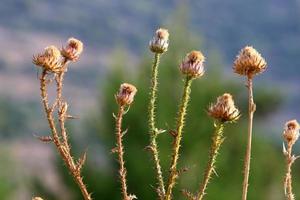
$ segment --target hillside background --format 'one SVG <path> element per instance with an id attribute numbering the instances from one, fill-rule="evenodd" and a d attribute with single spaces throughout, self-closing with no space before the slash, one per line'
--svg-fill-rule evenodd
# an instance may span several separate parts
<path id="1" fill-rule="evenodd" d="M 87 1 L 81 0 L 2 0 L 0 8 L 0 194 L 3 200 L 21 200 L 30 199 L 32 195 L 40 195 L 47 200 L 72 200 L 81 198 L 59 159 L 53 146 L 39 143 L 33 136 L 34 133 L 46 135 L 48 130 L 39 100 L 38 69 L 32 65 L 32 55 L 41 51 L 47 46 L 53 44 L 61 47 L 70 36 L 78 38 L 84 42 L 85 48 L 80 61 L 72 65 L 66 78 L 65 91 L 73 113 L 80 116 L 80 120 L 68 124 L 74 151 L 76 155 L 88 148 L 88 163 L 85 174 L 89 188 L 94 192 L 95 199 L 120 199 L 118 185 L 115 173 L 117 168 L 114 157 L 109 152 L 113 145 L 113 124 L 111 113 L 116 111 L 113 96 L 121 82 L 128 81 L 136 84 L 139 90 L 135 106 L 131 109 L 126 124 L 132 132 L 127 141 L 128 151 L 128 164 L 130 191 L 135 192 L 142 199 L 154 199 L 152 185 L 154 185 L 150 159 L 142 149 L 147 145 L 146 106 L 149 81 L 149 72 L 152 55 L 148 50 L 148 42 L 156 29 L 162 26 L 170 29 L 170 51 L 162 58 L 161 87 L 159 124 L 163 128 L 172 127 L 181 90 L 181 79 L 178 70 L 178 65 L 186 53 L 193 49 L 200 49 L 207 56 L 207 73 L 205 78 L 195 83 L 188 122 L 187 133 L 198 135 L 186 139 L 186 161 L 181 164 L 191 166 L 191 170 L 182 177 L 179 187 L 196 189 L 204 168 L 212 129 L 212 125 L 205 113 L 208 103 L 224 92 L 231 92 L 236 95 L 237 103 L 244 113 L 240 124 L 230 126 L 225 146 L 221 153 L 219 178 L 213 178 L 207 199 L 239 199 L 243 156 L 246 143 L 246 92 L 243 79 L 232 73 L 232 63 L 239 50 L 246 45 L 252 45 L 264 56 L 268 63 L 267 71 L 255 79 L 255 94 L 257 99 L 258 109 L 255 126 L 256 148 L 254 152 L 253 173 L 250 192 L 250 199 L 274 200 L 282 198 L 282 179 L 284 174 L 281 133 L 284 122 L 292 118 L 300 119 L 300 77 L 300 0 L 285 1 L 279 0 L 254 0 L 250 2 L 235 0 L 168 1 L 102 0 Z M 163 164 L 167 172 L 170 138 L 163 136 L 160 142 L 165 155 Z M 295 184 L 300 185 L 300 164 L 295 164 Z M 184 199 L 177 190 L 177 199 Z M 174 98 L 174 102 L 167 101 L 170 96 Z M 300 153 L 299 144 L 296 150 Z"/>

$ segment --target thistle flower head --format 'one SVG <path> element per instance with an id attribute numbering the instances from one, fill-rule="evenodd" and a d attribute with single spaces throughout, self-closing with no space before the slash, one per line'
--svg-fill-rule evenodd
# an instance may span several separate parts
<path id="1" fill-rule="evenodd" d="M 287 122 L 286 121 L 285 127 L 283 133 L 283 137 L 286 142 L 291 145 L 292 145 L 298 140 L 299 136 L 299 132 L 300 126 L 296 120 L 291 120 Z"/>
<path id="2" fill-rule="evenodd" d="M 169 33 L 167 29 L 159 28 L 156 32 L 151 41 L 150 39 L 149 46 L 150 50 L 154 53 L 155 53 L 161 54 L 167 51 L 169 43 Z"/>
<path id="3" fill-rule="evenodd" d="M 50 46 L 46 47 L 44 52 L 35 56 L 33 56 L 33 63 L 38 66 L 42 68 L 47 71 L 55 73 L 56 72 L 60 71 L 61 67 L 61 54 L 58 48 L 54 46 Z"/>
<path id="4" fill-rule="evenodd" d="M 80 40 L 73 38 L 69 38 L 67 43 L 66 47 L 63 47 L 61 51 L 62 56 L 66 58 L 68 60 L 73 61 L 77 61 L 79 57 L 83 50 L 83 44 Z"/>
<path id="5" fill-rule="evenodd" d="M 204 55 L 199 51 L 190 51 L 192 52 L 188 53 L 180 65 L 180 69 L 182 73 L 192 78 L 196 78 L 201 77 L 204 73 L 205 72 L 203 62 L 204 64 L 205 59 Z"/>
<path id="6" fill-rule="evenodd" d="M 238 109 L 235 106 L 233 98 L 231 94 L 227 93 L 226 93 L 216 99 L 218 100 L 217 101 L 215 104 L 210 105 L 209 109 L 208 110 L 208 114 L 212 117 L 220 121 L 221 122 L 235 122 L 240 117 L 240 113 Z"/>
<path id="7" fill-rule="evenodd" d="M 266 70 L 267 64 L 265 60 L 261 55 L 261 54 L 257 52 L 257 50 L 250 46 L 247 46 L 242 49 L 234 62 L 234 64 L 233 68 L 234 72 L 240 75 L 249 76 L 247 77 L 252 77 L 257 74 L 264 72 Z"/>
<path id="8" fill-rule="evenodd" d="M 121 106 L 125 106 L 129 105 L 133 102 L 135 94 L 136 94 L 137 90 L 135 86 L 127 83 L 122 83 L 124 84 L 121 84 L 119 91 L 115 96 L 117 103 Z"/>

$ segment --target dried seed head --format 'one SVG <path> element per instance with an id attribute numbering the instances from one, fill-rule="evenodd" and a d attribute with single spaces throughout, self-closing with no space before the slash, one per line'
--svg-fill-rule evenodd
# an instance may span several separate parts
<path id="1" fill-rule="evenodd" d="M 297 121 L 295 120 L 291 120 L 287 122 L 286 121 L 285 127 L 283 133 L 283 137 L 286 142 L 291 145 L 292 145 L 298 140 L 299 136 L 299 131 L 300 127 Z"/>
<path id="2" fill-rule="evenodd" d="M 185 58 L 182 62 L 180 66 L 180 69 L 182 73 L 192 78 L 196 78 L 201 77 L 204 73 L 205 72 L 203 62 L 204 64 L 205 58 L 201 52 L 199 51 L 191 51 L 191 52 L 187 54 Z"/>
<path id="3" fill-rule="evenodd" d="M 32 200 L 44 200 L 40 197 L 33 197 Z"/>
<path id="4" fill-rule="evenodd" d="M 267 64 L 265 60 L 261 55 L 261 54 L 257 52 L 254 48 L 250 46 L 247 46 L 242 49 L 234 62 L 234 64 L 233 68 L 234 72 L 240 75 L 249 76 L 247 77 L 252 77 L 257 74 L 264 72 L 266 70 Z"/>
<path id="5" fill-rule="evenodd" d="M 167 51 L 169 43 L 169 33 L 167 29 L 165 29 L 159 28 L 156 32 L 151 41 L 150 39 L 149 46 L 150 50 L 154 53 L 158 53 L 161 54 Z"/>
<path id="6" fill-rule="evenodd" d="M 67 60 L 73 61 L 77 61 L 79 57 L 83 50 L 83 44 L 80 40 L 73 38 L 69 38 L 66 47 L 65 47 L 62 48 L 61 53 Z"/>
<path id="7" fill-rule="evenodd" d="M 239 110 L 235 107 L 234 101 L 232 95 L 228 93 L 226 93 L 217 98 L 217 102 L 214 104 L 210 105 L 209 109 L 208 110 L 208 114 L 212 117 L 220 121 L 221 122 L 235 122 L 240 116 Z"/>
<path id="8" fill-rule="evenodd" d="M 137 90 L 135 86 L 127 83 L 122 83 L 124 84 L 121 84 L 119 91 L 115 96 L 117 102 L 120 106 L 124 106 L 129 105 L 133 102 L 135 94 L 136 94 Z"/>
<path id="9" fill-rule="evenodd" d="M 33 56 L 33 63 L 38 66 L 49 72 L 51 72 L 55 73 L 61 70 L 61 54 L 59 50 L 54 46 L 48 46 L 47 48 L 46 46 L 44 53 L 40 54 L 38 54 L 35 56 Z"/>

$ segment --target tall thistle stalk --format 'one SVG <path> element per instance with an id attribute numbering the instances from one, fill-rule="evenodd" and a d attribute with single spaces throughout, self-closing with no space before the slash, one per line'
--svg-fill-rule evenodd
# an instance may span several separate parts
<path id="1" fill-rule="evenodd" d="M 250 165 L 251 155 L 252 137 L 253 117 L 256 107 L 253 98 L 253 90 L 252 77 L 249 77 L 248 75 L 247 81 L 248 97 L 248 127 L 247 142 L 248 140 L 246 151 L 244 165 L 244 173 L 243 190 L 242 199 L 245 200 L 247 199 L 248 184 L 249 180 Z"/>
<path id="2" fill-rule="evenodd" d="M 116 124 L 116 146 L 113 150 L 113 152 L 118 154 L 119 172 L 119 174 L 121 186 L 122 199 L 125 200 L 132 200 L 137 198 L 135 197 L 137 196 L 128 194 L 127 189 L 127 182 L 126 178 L 127 172 L 125 166 L 124 155 L 123 138 L 126 133 L 126 131 L 122 132 L 122 122 L 123 116 L 125 113 L 125 107 L 130 106 L 132 103 L 137 90 L 133 85 L 126 83 L 122 83 L 124 84 L 121 84 L 119 92 L 115 95 L 116 100 L 119 106 L 119 110 L 117 116 L 115 116 Z"/>
<path id="3" fill-rule="evenodd" d="M 220 148 L 224 140 L 225 139 L 223 135 L 224 125 L 225 124 L 216 122 L 214 125 L 215 127 L 215 131 L 212 138 L 212 143 L 210 148 L 210 152 L 209 159 L 204 175 L 202 183 L 200 186 L 199 191 L 196 199 L 194 200 L 202 200 L 204 196 L 206 193 L 205 192 L 210 179 L 211 179 L 212 174 L 215 170 L 215 165 L 217 156 Z"/>
<path id="4" fill-rule="evenodd" d="M 85 200 L 90 200 L 92 199 L 82 178 L 81 171 L 86 159 L 86 153 L 83 154 L 77 161 L 73 158 L 68 140 L 67 132 L 65 126 L 66 119 L 72 119 L 72 116 L 68 115 L 68 103 L 62 100 L 63 81 L 64 75 L 67 70 L 67 65 L 69 61 L 77 61 L 83 49 L 83 45 L 82 42 L 74 38 L 70 38 L 66 47 L 59 50 L 54 46 L 47 47 L 44 53 L 34 56 L 33 63 L 37 66 L 42 68 L 42 73 L 40 79 L 40 85 L 41 97 L 47 119 L 52 135 L 50 136 L 37 136 L 42 142 L 53 142 L 71 174 L 80 189 Z M 48 97 L 48 86 L 50 83 L 49 76 L 54 75 L 56 82 L 56 98 L 54 103 L 50 105 Z M 57 109 L 58 123 L 59 129 L 58 131 L 54 113 Z"/>
<path id="5" fill-rule="evenodd" d="M 248 140 L 246 151 L 244 165 L 244 176 L 243 185 L 242 200 L 246 200 L 247 198 L 249 177 L 250 167 L 251 153 L 252 133 L 253 121 L 253 117 L 256 107 L 253 98 L 253 79 L 255 75 L 264 72 L 266 68 L 266 62 L 262 56 L 251 46 L 247 46 L 241 50 L 234 63 L 234 67 L 233 68 L 235 73 L 242 75 L 247 77 L 248 99 L 248 129 L 247 142 Z"/>
<path id="6" fill-rule="evenodd" d="M 187 108 L 188 103 L 190 98 L 191 88 L 192 81 L 196 78 L 201 77 L 204 73 L 204 68 L 203 63 L 205 58 L 201 52 L 197 51 L 192 51 L 187 55 L 181 64 L 180 67 L 181 72 L 186 76 L 183 90 L 183 94 L 181 100 L 178 113 L 177 120 L 176 130 L 174 134 L 175 138 L 173 145 L 173 150 L 171 164 L 169 169 L 170 173 L 169 176 L 167 189 L 165 197 L 165 200 L 171 200 L 174 186 L 176 182 L 178 176 L 177 165 L 179 157 L 179 152 L 181 144 L 182 136 L 182 132 L 184 125 Z"/>
<path id="7" fill-rule="evenodd" d="M 224 140 L 225 139 L 223 135 L 224 127 L 225 123 L 229 123 L 236 122 L 240 116 L 239 111 L 235 106 L 234 101 L 231 94 L 226 93 L 219 97 L 218 96 L 217 102 L 209 107 L 208 112 L 208 114 L 216 120 L 214 124 L 215 124 L 215 131 L 212 137 L 212 142 L 210 150 L 209 160 L 205 171 L 202 183 L 200 186 L 196 200 L 202 200 L 205 194 L 206 189 L 212 174 L 215 170 L 215 164 L 218 153 L 221 146 Z"/>
<path id="8" fill-rule="evenodd" d="M 150 144 L 147 148 L 151 151 L 155 167 L 157 183 L 158 185 L 157 192 L 160 199 L 163 199 L 165 195 L 165 189 L 163 176 L 159 158 L 159 154 L 157 141 L 157 137 L 161 131 L 156 128 L 156 120 L 155 113 L 157 93 L 158 79 L 158 68 L 161 54 L 167 51 L 169 34 L 166 29 L 158 29 L 155 35 L 151 41 L 150 40 L 149 46 L 150 50 L 154 53 L 154 58 L 152 68 L 151 78 L 150 95 L 150 100 L 148 108 L 149 116 L 149 128 L 150 140 Z"/>
<path id="9" fill-rule="evenodd" d="M 215 123 L 214 121 L 215 131 L 212 137 L 212 143 L 210 149 L 209 159 L 203 178 L 203 180 L 199 188 L 197 195 L 194 195 L 190 192 L 186 190 L 181 191 L 187 198 L 191 200 L 201 200 L 204 198 L 205 192 L 212 175 L 215 170 L 215 165 L 218 153 L 221 146 L 225 138 L 223 134 L 225 124 L 228 123 L 236 122 L 240 116 L 239 111 L 235 106 L 234 101 L 232 97 L 228 92 L 217 98 L 217 102 L 215 104 L 211 104 L 208 109 L 208 115 L 215 119 Z"/>
<path id="10" fill-rule="evenodd" d="M 283 134 L 283 138 L 287 145 L 287 149 L 283 143 L 283 153 L 286 159 L 286 174 L 284 180 L 284 192 L 286 200 L 293 200 L 296 198 L 295 197 L 292 191 L 292 168 L 291 170 L 292 165 L 299 156 L 292 155 L 292 150 L 293 146 L 298 139 L 299 137 L 299 131 L 300 127 L 297 121 L 295 120 L 291 120 L 287 122 L 286 121 L 285 128 Z"/>

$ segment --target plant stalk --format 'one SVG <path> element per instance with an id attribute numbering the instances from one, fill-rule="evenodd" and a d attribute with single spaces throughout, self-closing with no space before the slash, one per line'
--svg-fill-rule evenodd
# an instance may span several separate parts
<path id="1" fill-rule="evenodd" d="M 244 174 L 243 187 L 242 200 L 247 200 L 248 184 L 249 180 L 250 164 L 251 157 L 252 133 L 253 121 L 253 117 L 256 107 L 253 98 L 253 80 L 251 76 L 248 76 L 247 78 L 248 98 L 248 134 L 247 139 L 248 137 L 248 142 L 245 156 L 244 167 Z"/>
<path id="2" fill-rule="evenodd" d="M 81 173 L 77 168 L 71 155 L 70 156 L 70 151 L 66 149 L 66 147 L 61 142 L 56 128 L 55 121 L 53 115 L 54 106 L 52 107 L 49 106 L 49 103 L 47 91 L 47 71 L 43 70 L 40 80 L 40 86 L 42 101 L 47 118 L 48 123 L 51 130 L 53 142 L 54 143 L 56 147 L 67 167 L 71 173 L 75 181 L 79 187 L 83 196 L 85 200 L 92 200 L 91 196 L 90 195 L 87 190 L 86 186 L 83 182 L 83 180 L 81 176 Z"/>
<path id="3" fill-rule="evenodd" d="M 155 167 L 157 183 L 158 185 L 158 190 L 159 194 L 158 195 L 162 200 L 165 195 L 165 189 L 162 171 L 159 158 L 159 153 L 158 149 L 157 138 L 158 134 L 155 122 L 156 122 L 155 115 L 155 110 L 157 94 L 158 76 L 158 69 L 160 58 L 160 54 L 156 53 L 155 52 L 152 68 L 151 79 L 150 96 L 150 100 L 148 108 L 149 110 L 149 119 L 150 139 L 150 148 L 153 158 Z"/>
<path id="4" fill-rule="evenodd" d="M 128 200 L 129 198 L 127 191 L 126 174 L 127 174 L 125 166 L 124 157 L 124 149 L 122 141 L 123 136 L 124 136 L 122 132 L 122 120 L 124 113 L 124 106 L 120 106 L 119 109 L 118 114 L 116 118 L 116 135 L 117 145 L 118 161 L 120 166 L 119 171 L 120 180 L 121 184 L 121 188 L 123 197 L 123 200 Z"/>
<path id="5" fill-rule="evenodd" d="M 177 124 L 175 140 L 173 146 L 173 150 L 172 159 L 169 171 L 170 171 L 168 182 L 168 186 L 165 198 L 165 200 L 171 200 L 172 198 L 172 194 L 173 188 L 176 182 L 176 178 L 178 177 L 177 166 L 178 159 L 179 157 L 179 153 L 182 136 L 182 132 L 184 125 L 187 108 L 190 97 L 191 89 L 191 84 L 193 79 L 191 77 L 187 76 L 185 82 L 183 93 L 177 119 Z"/>
<path id="6" fill-rule="evenodd" d="M 62 95 L 63 83 L 65 72 L 63 69 L 62 71 L 58 73 L 56 78 L 57 92 L 57 97 L 56 102 L 57 100 L 58 114 L 58 119 L 60 127 L 60 130 L 64 146 L 66 147 L 68 152 L 70 152 L 70 146 L 69 146 L 67 134 L 65 126 L 65 122 L 66 116 L 61 114 L 60 111 L 62 108 L 63 104 Z M 63 67 L 64 69 L 65 67 L 65 66 Z M 66 61 L 65 64 L 66 65 Z"/>
<path id="7" fill-rule="evenodd" d="M 292 191 L 292 170 L 291 168 L 294 161 L 292 155 L 292 146 L 291 144 L 287 144 L 286 164 L 286 174 L 284 184 L 285 194 L 286 200 L 293 200 L 295 199 L 294 195 Z"/>
<path id="8" fill-rule="evenodd" d="M 218 153 L 219 150 L 225 138 L 223 137 L 224 123 L 219 123 L 218 121 L 215 125 L 215 130 L 214 134 L 212 138 L 212 142 L 210 151 L 210 155 L 209 159 L 205 172 L 202 183 L 200 186 L 199 191 L 197 196 L 197 200 L 202 200 L 205 194 L 205 191 L 206 189 L 212 174 L 213 171 L 214 173 L 215 168 L 215 164 Z"/>

